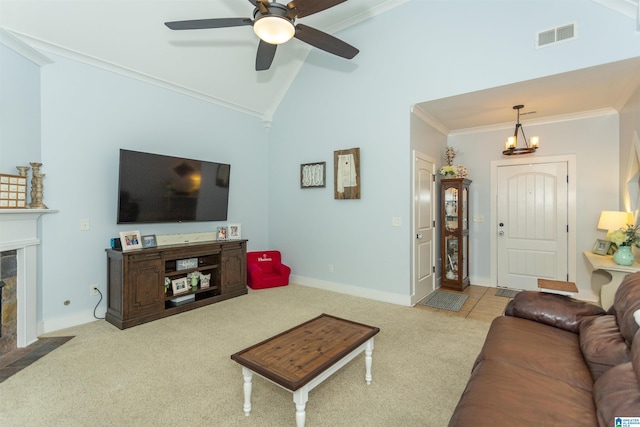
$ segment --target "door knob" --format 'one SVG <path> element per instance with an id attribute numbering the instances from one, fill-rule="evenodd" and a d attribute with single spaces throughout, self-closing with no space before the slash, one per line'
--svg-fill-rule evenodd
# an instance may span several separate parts
<path id="1" fill-rule="evenodd" d="M 422 234 L 417 234 L 416 237 L 417 239 L 421 239 L 422 238 Z"/>
<path id="2" fill-rule="evenodd" d="M 504 223 L 500 222 L 502 223 L 499 223 L 499 226 L 502 227 L 504 226 Z"/>

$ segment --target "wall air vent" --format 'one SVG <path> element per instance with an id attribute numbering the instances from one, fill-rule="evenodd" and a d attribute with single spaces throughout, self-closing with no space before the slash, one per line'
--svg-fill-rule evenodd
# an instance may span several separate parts
<path id="1" fill-rule="evenodd" d="M 576 26 L 574 22 L 570 24 L 564 25 L 551 29 L 538 32 L 536 36 L 536 48 L 544 47 L 566 41 L 576 38 Z"/>

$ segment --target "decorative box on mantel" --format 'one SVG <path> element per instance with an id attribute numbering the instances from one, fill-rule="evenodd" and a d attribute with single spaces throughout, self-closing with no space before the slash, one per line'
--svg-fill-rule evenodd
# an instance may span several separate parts
<path id="1" fill-rule="evenodd" d="M 38 336 L 37 325 L 37 247 L 40 243 L 38 232 L 38 220 L 42 215 L 59 212 L 51 209 L 0 209 L 0 252 L 16 250 L 17 266 L 17 311 L 18 315 L 17 332 L 17 347 L 22 348 L 36 341 Z"/>

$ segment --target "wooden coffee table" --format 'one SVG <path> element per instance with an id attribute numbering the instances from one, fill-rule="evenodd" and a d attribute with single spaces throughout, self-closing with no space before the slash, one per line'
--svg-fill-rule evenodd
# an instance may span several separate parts
<path id="1" fill-rule="evenodd" d="M 366 325 L 324 314 L 232 355 L 231 359 L 242 365 L 242 371 L 244 379 L 244 413 L 248 416 L 251 410 L 252 377 L 254 373 L 292 392 L 296 410 L 296 423 L 298 427 L 303 427 L 305 423 L 305 407 L 310 391 L 361 353 L 365 351 L 365 380 L 368 385 L 372 380 L 371 371 L 374 342 L 373 337 L 379 332 L 379 328 Z"/>

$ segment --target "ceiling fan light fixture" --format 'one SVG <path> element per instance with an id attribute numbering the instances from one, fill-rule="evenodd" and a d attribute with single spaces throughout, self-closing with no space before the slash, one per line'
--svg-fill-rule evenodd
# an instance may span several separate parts
<path id="1" fill-rule="evenodd" d="M 517 105 L 512 107 L 517 111 L 517 122 L 515 126 L 515 130 L 513 136 L 509 136 L 505 144 L 505 150 L 501 153 L 504 155 L 512 155 L 533 154 L 539 147 L 539 136 L 534 136 L 529 140 L 527 140 L 523 129 L 519 119 L 520 113 L 520 109 L 524 108 L 524 105 Z M 521 134 L 524 142 L 524 147 L 517 147 L 518 139 L 518 130 Z"/>
<path id="2" fill-rule="evenodd" d="M 265 42 L 271 44 L 281 44 L 286 42 L 294 36 L 295 32 L 295 27 L 289 18 L 271 15 L 261 17 L 254 22 L 253 28 L 256 35 Z"/>

